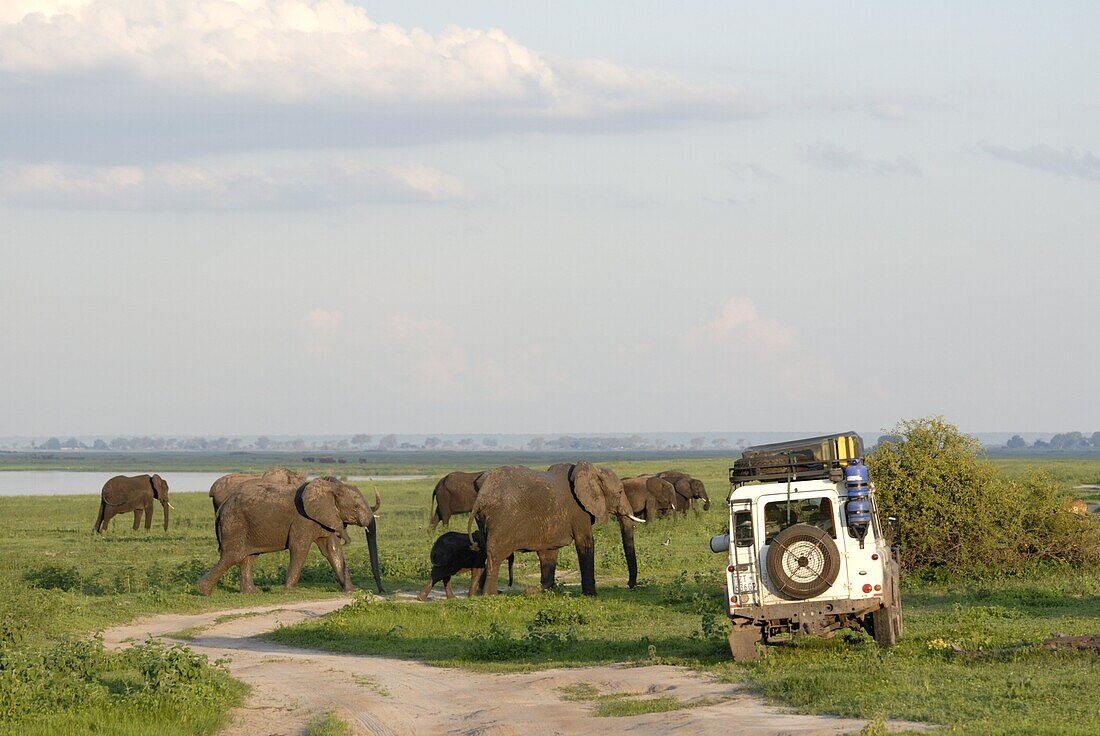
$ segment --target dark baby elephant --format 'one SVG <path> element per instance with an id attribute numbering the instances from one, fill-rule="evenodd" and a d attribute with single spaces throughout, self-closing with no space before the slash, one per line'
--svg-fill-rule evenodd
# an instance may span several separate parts
<path id="1" fill-rule="evenodd" d="M 436 485 L 432 493 L 431 508 L 428 521 L 432 531 L 440 521 L 446 529 L 453 514 L 469 513 L 472 509 L 478 493 L 477 481 L 484 474 L 480 472 L 467 472 L 457 471 L 445 475 Z"/>
<path id="2" fill-rule="evenodd" d="M 487 540 L 486 566 L 480 590 L 488 594 L 496 594 L 500 563 L 516 551 L 533 551 L 539 555 L 542 588 L 553 588 L 559 549 L 571 543 L 575 544 L 581 575 L 582 593 L 595 596 L 593 524 L 612 514 L 631 521 L 643 521 L 633 515 L 621 481 L 612 471 L 582 460 L 576 464 L 558 464 L 544 472 L 521 466 L 508 466 L 487 471 L 482 479 L 468 529 L 476 521 Z M 632 527 L 628 563 L 634 558 Z"/>
<path id="3" fill-rule="evenodd" d="M 447 598 L 454 598 L 450 585 L 451 577 L 465 570 L 469 570 L 471 574 L 471 582 L 469 594 L 473 594 L 485 566 L 486 548 L 484 535 L 476 529 L 471 536 L 457 532 L 446 532 L 438 538 L 433 545 L 430 555 L 432 566 L 430 581 L 417 596 L 419 600 L 425 601 L 436 583 L 442 581 Z M 508 557 L 508 586 L 513 585 L 513 573 L 514 555 Z"/>
<path id="4" fill-rule="evenodd" d="M 150 529 L 153 510 L 153 501 L 159 501 L 162 505 L 164 530 L 167 531 L 169 523 L 169 509 L 175 508 L 168 501 L 169 488 L 167 482 L 157 474 L 151 476 L 146 474 L 132 477 L 116 476 L 106 482 L 101 491 L 101 501 L 94 529 L 97 533 L 106 530 L 112 517 L 119 514 L 130 512 L 134 513 L 133 529 L 138 530 L 143 512 L 145 516 L 145 529 Z"/>
<path id="5" fill-rule="evenodd" d="M 296 587 L 311 545 L 316 545 L 331 565 L 338 581 L 346 591 L 354 588 L 344 557 L 339 535 L 347 524 L 365 527 L 372 573 L 379 593 L 383 592 L 378 559 L 376 517 L 382 501 L 376 490 L 376 505 L 370 506 L 359 490 L 341 482 L 325 479 L 317 479 L 299 487 L 291 485 L 262 485 L 232 494 L 219 509 L 215 525 L 221 558 L 215 567 L 198 581 L 198 591 L 206 596 L 230 567 L 240 566 L 241 592 L 255 592 L 252 569 L 256 555 L 287 549 L 291 553 L 286 579 L 287 589 Z"/>

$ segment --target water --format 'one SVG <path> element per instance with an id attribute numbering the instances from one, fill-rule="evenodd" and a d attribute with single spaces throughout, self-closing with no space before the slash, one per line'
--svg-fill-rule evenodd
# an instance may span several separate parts
<path id="1" fill-rule="evenodd" d="M 105 482 L 116 475 L 139 475 L 145 473 L 151 474 L 158 471 L 136 470 L 94 472 L 75 471 L 0 471 L 0 496 L 35 495 L 99 494 Z M 168 472 L 159 473 L 168 482 L 171 492 L 208 491 L 213 482 L 224 474 L 223 472 Z M 405 475 L 384 476 L 355 475 L 347 477 L 350 482 L 417 480 L 428 476 Z"/>

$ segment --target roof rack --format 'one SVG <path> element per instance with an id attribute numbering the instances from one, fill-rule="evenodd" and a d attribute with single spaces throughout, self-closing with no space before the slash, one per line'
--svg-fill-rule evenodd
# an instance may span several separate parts
<path id="1" fill-rule="evenodd" d="M 842 469 L 853 459 L 862 457 L 864 448 L 862 439 L 856 432 L 845 432 L 816 437 L 749 447 L 744 450 L 741 458 L 735 461 L 728 474 L 731 485 L 742 485 L 752 482 L 829 478 L 840 480 Z"/>

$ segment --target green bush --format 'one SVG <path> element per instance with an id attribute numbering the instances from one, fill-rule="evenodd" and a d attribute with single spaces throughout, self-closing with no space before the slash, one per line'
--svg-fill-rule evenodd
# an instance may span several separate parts
<path id="1" fill-rule="evenodd" d="M 896 439 L 883 442 L 866 458 L 877 490 L 876 498 L 883 514 L 899 517 L 903 568 L 941 568 L 951 571 L 985 569 L 1008 570 L 1041 560 L 1077 564 L 1100 559 L 1100 525 L 1094 520 L 1064 512 L 1065 499 L 1052 479 L 1034 472 L 1018 479 L 1003 476 L 986 456 L 979 442 L 939 416 L 900 422 L 890 433 Z"/>

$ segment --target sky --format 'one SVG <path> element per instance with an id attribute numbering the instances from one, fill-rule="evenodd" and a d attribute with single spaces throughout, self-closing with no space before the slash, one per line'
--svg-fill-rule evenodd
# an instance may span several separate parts
<path id="1" fill-rule="evenodd" d="M 891 426 L 900 419 L 942 414 L 968 432 L 1100 430 L 1100 313 L 1095 295 L 1100 264 L 1100 5 L 1091 2 L 679 3 L 354 2 L 350 0 L 0 0 L 0 435 L 826 431 Z"/>

